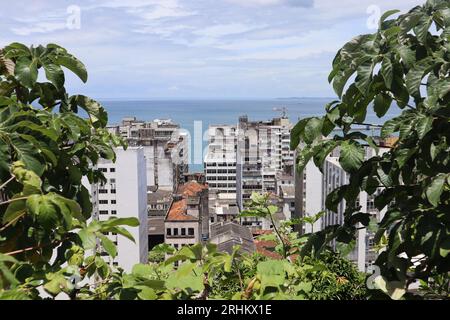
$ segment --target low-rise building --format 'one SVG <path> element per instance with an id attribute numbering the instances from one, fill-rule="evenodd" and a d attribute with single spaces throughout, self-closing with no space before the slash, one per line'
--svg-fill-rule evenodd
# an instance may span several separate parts
<path id="1" fill-rule="evenodd" d="M 164 222 L 165 216 L 170 205 L 172 201 L 172 192 L 165 190 L 158 190 L 154 191 L 147 191 L 147 203 L 148 225 L 148 233 L 149 251 L 155 246 L 159 244 L 164 243 L 164 235 L 165 231 L 164 226 Z"/>
<path id="2" fill-rule="evenodd" d="M 165 230 L 165 243 L 169 244 L 178 249 L 185 245 L 190 245 L 207 241 L 209 237 L 209 221 L 208 198 L 208 189 L 207 185 L 201 184 L 195 181 L 191 181 L 179 186 L 176 194 L 174 194 L 173 199 L 170 205 L 164 220 Z"/>
<path id="3" fill-rule="evenodd" d="M 222 222 L 214 223 L 211 227 L 211 237 L 210 242 L 217 245 L 218 251 L 232 253 L 234 246 L 240 246 L 240 251 L 248 253 L 253 253 L 256 249 L 251 231 L 247 227 L 243 226 L 238 223 L 234 221 L 224 221 Z"/>

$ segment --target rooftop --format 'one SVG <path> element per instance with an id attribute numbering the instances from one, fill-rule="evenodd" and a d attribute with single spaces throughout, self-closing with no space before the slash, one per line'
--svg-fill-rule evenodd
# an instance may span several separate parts
<path id="1" fill-rule="evenodd" d="M 198 218 L 187 214 L 187 201 L 186 199 L 182 199 L 177 201 L 173 201 L 172 204 L 169 209 L 168 213 L 166 217 L 166 221 L 196 221 L 199 219 Z"/>
<path id="2" fill-rule="evenodd" d="M 201 184 L 196 181 L 192 180 L 178 187 L 177 193 L 183 196 L 184 197 L 189 197 L 196 196 L 204 190 L 208 189 L 208 185 Z"/>

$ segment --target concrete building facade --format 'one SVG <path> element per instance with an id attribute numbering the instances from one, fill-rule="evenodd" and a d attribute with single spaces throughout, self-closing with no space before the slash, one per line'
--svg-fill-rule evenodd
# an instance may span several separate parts
<path id="1" fill-rule="evenodd" d="M 126 150 L 119 148 L 115 148 L 116 158 L 116 162 L 105 160 L 100 160 L 97 166 L 100 171 L 102 171 L 106 179 L 106 183 L 89 185 L 85 180 L 86 187 L 90 190 L 93 204 L 93 213 L 92 218 L 101 221 L 107 220 L 111 217 L 124 218 L 133 217 L 138 219 L 140 223 L 138 227 L 124 226 L 135 239 L 135 243 L 121 235 L 110 233 L 106 235 L 117 245 L 117 258 L 108 260 L 110 264 L 119 266 L 129 272 L 136 263 L 147 263 L 148 251 L 147 224 L 147 198 L 146 163 L 144 155 L 144 151 L 142 147 L 131 147 Z"/>

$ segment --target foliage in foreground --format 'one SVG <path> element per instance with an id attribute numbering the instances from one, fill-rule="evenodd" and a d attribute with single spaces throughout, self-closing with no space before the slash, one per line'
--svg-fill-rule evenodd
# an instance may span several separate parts
<path id="1" fill-rule="evenodd" d="M 308 161 L 313 161 L 317 167 L 321 168 L 326 157 L 337 147 L 340 151 L 339 163 L 350 176 L 349 183 L 333 191 L 326 199 L 326 209 L 336 213 L 339 202 L 346 200 L 345 224 L 331 226 L 311 238 L 307 245 L 315 248 L 318 254 L 332 239 L 348 243 L 353 240 L 358 222 L 367 227 L 370 214 L 361 212 L 356 200 L 361 191 L 375 196 L 375 205 L 378 210 L 387 210 L 379 225 L 375 240 L 383 248 L 375 264 L 381 268 L 381 276 L 377 285 L 393 297 L 400 298 L 406 293 L 410 284 L 417 280 L 421 281 L 425 289 L 440 283 L 440 297 L 449 298 L 450 242 L 450 171 L 450 2 L 442 0 L 428 0 L 425 5 L 416 7 L 395 19 L 388 19 L 396 10 L 385 13 L 381 18 L 378 33 L 359 36 L 349 42 L 336 54 L 329 80 L 340 99 L 327 105 L 325 116 L 302 119 L 293 130 L 291 138 L 292 149 L 304 145 L 298 156 L 298 168 L 301 172 Z M 372 138 L 354 128 L 366 124 L 366 115 L 370 107 L 380 119 L 397 106 L 402 110 L 400 115 L 380 125 L 381 138 L 396 136 L 398 140 L 387 153 L 378 154 L 379 146 Z M 378 155 L 364 160 L 364 147 L 374 148 Z M 341 133 L 324 139 L 331 134 L 334 129 Z M 385 245 L 381 242 L 386 236 L 388 241 Z"/>

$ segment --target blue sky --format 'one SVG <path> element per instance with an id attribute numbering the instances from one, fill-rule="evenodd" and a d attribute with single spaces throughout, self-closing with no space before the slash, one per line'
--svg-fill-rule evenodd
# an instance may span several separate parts
<path id="1" fill-rule="evenodd" d="M 370 23 L 379 11 L 394 9 L 406 10 L 425 1 L 419 0 L 210 0 L 87 0 L 80 1 L 48 0 L 32 1 L 26 0 L 15 0 L 2 7 L 0 14 L 0 46 L 16 41 L 31 44 L 59 43 L 86 63 L 89 73 L 88 84 L 83 84 L 73 77 L 68 77 L 69 92 L 86 94 L 98 99 L 144 98 L 268 98 L 302 96 L 309 97 L 329 97 L 334 95 L 327 81 L 331 63 L 336 51 L 355 35 L 371 32 Z M 79 26 L 76 13 L 79 7 Z"/>

